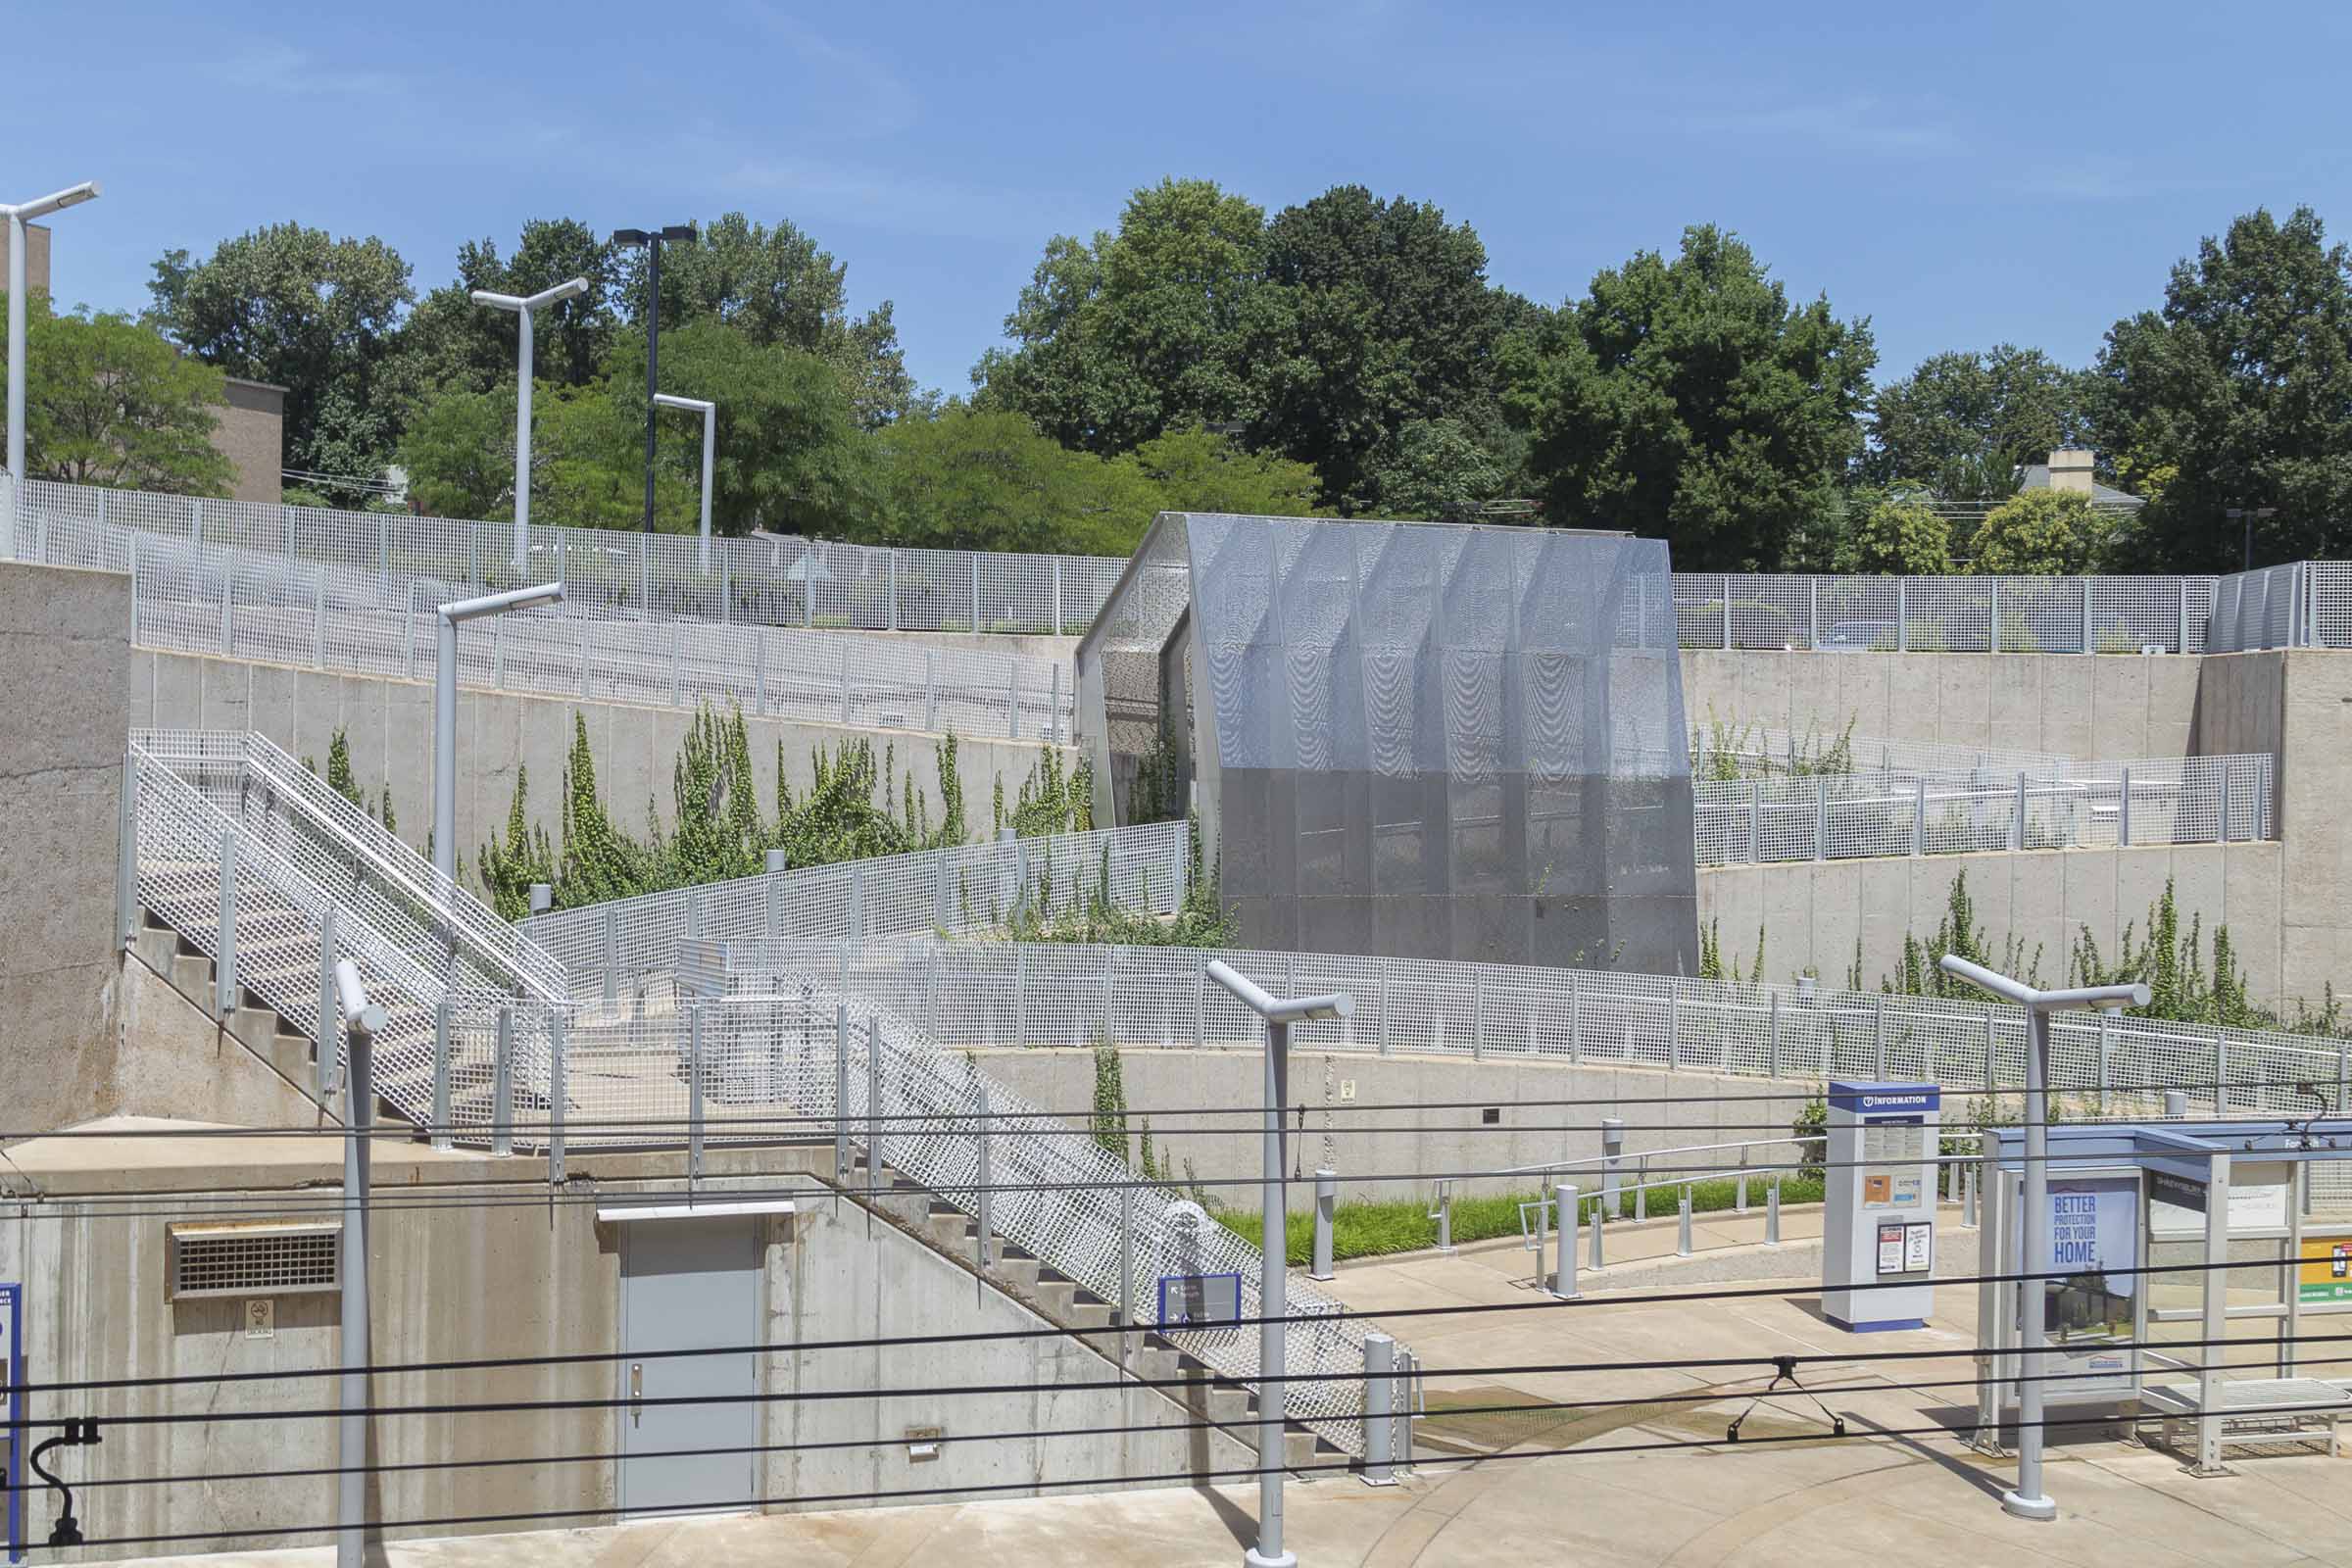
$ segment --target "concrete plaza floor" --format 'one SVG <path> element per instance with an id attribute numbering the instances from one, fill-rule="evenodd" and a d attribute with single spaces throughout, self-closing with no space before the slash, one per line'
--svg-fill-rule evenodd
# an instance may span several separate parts
<path id="1" fill-rule="evenodd" d="M 2015 1469 L 1964 1446 L 1973 1418 L 1974 1286 L 1939 1286 L 1928 1328 L 1855 1339 L 1822 1321 L 1813 1286 L 1719 1285 L 1707 1299 L 1664 1299 L 1667 1290 L 1548 1306 L 1528 1288 L 1533 1256 L 1513 1248 L 1345 1267 L 1330 1290 L 1376 1314 L 1434 1370 L 1420 1469 L 1398 1487 L 1373 1490 L 1347 1476 L 1290 1485 L 1288 1544 L 1305 1568 L 1429 1568 L 1559 1563 L 1647 1567 L 1976 1568 L 1980 1565 L 2333 1565 L 2352 1568 L 2352 1464 L 2294 1445 L 2232 1459 L 2230 1476 L 2195 1479 L 2173 1452 L 2124 1445 L 2104 1426 L 2057 1441 L 2045 1478 L 2061 1518 L 2039 1525 L 2004 1517 L 1996 1496 Z M 705 1517 L 523 1535 L 391 1544 L 374 1559 L 405 1568 L 658 1568 L 723 1561 L 887 1568 L 1031 1562 L 1232 1566 L 1253 1534 L 1253 1486 L 815 1513 Z M 1725 1423 L 1770 1376 L 1770 1356 L 1821 1352 L 1841 1358 L 1805 1366 L 1805 1383 L 1848 1422 L 1850 1437 L 1835 1440 L 1801 1397 L 1757 1410 L 1738 1446 L 1723 1444 Z M 1746 1357 L 1733 1365 L 1579 1372 L 1561 1364 Z M 330 1553 L 309 1549 L 187 1560 L 322 1564 Z M 1556 1400 L 1571 1408 L 1462 1413 L 1465 1408 Z M 1886 1349 L 1931 1352 L 1910 1361 L 1844 1359 Z"/>

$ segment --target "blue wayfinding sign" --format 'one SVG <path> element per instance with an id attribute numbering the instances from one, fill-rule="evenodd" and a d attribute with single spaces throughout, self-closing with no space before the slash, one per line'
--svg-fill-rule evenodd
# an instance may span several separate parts
<path id="1" fill-rule="evenodd" d="M 1865 1116 L 1873 1116 L 1938 1111 L 1940 1107 L 1940 1088 L 1934 1084 L 1892 1084 L 1833 1081 L 1829 1086 L 1828 1102 L 1831 1107 Z"/>
<path id="2" fill-rule="evenodd" d="M 1162 1276 L 1158 1282 L 1158 1323 L 1160 1327 L 1197 1329 L 1229 1327 L 1238 1323 L 1242 1316 L 1242 1276 L 1238 1273 Z"/>

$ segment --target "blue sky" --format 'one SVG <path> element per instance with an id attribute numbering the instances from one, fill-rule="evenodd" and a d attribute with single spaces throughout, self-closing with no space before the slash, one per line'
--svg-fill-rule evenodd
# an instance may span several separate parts
<path id="1" fill-rule="evenodd" d="M 1348 180 L 1437 203 L 1485 238 L 1494 280 L 1549 303 L 1580 292 L 1595 270 L 1707 220 L 1740 230 L 1793 292 L 1874 319 L 1884 379 L 1935 351 L 2015 340 L 2083 364 L 2117 317 L 2158 303 L 2168 267 L 2241 211 L 2309 203 L 2352 238 L 2342 71 L 2352 10 L 2318 6 L 2045 5 L 2033 7 L 1421 6 L 1397 0 L 1186 7 L 808 6 L 773 0 L 513 8 L 411 0 L 395 8 L 83 3 L 10 7 L 12 69 L 0 135 L 7 200 L 97 176 L 107 195 L 57 220 L 60 301 L 135 310 L 154 257 L 282 219 L 388 239 L 416 268 L 418 292 L 448 278 L 461 240 L 489 235 L 506 250 L 525 218 L 574 216 L 600 227 L 663 223 L 739 208 L 763 220 L 790 216 L 846 264 L 856 305 L 892 298 L 910 365 L 923 383 L 960 392 L 1050 235 L 1112 226 L 1128 190 L 1168 173 L 1210 177 L 1274 209 Z"/>

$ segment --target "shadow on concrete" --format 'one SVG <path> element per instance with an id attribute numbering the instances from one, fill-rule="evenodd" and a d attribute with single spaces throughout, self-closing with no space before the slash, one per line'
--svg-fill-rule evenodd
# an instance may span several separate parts
<path id="1" fill-rule="evenodd" d="M 1914 1453 L 1960 1477 L 1997 1501 L 2005 1489 L 2005 1480 L 1991 1471 L 1973 1465 L 1956 1455 L 1936 1449 L 1914 1436 L 1888 1428 L 1867 1416 L 1849 1412 L 1845 1417 L 1850 1429 L 1871 1432 L 1898 1446 Z"/>
<path id="2" fill-rule="evenodd" d="M 1254 1546 L 1257 1541 L 1257 1522 L 1254 1515 L 1218 1490 L 1206 1485 L 1197 1485 L 1194 1490 L 1207 1501 L 1232 1536 L 1236 1544 L 1246 1549 Z"/>

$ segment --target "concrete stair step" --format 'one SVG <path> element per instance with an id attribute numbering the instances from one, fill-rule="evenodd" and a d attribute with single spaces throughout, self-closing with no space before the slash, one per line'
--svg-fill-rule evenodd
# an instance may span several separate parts
<path id="1" fill-rule="evenodd" d="M 214 978 L 214 966 L 211 959 L 201 955 L 174 955 L 170 971 L 172 984 L 185 995 L 209 1004 Z"/>
<path id="2" fill-rule="evenodd" d="M 1057 1322 L 1068 1322 L 1073 1311 L 1077 1287 L 1069 1281 L 1056 1279 L 1040 1279 L 1033 1288 L 1031 1294 L 1046 1315 Z"/>
<path id="3" fill-rule="evenodd" d="M 1020 1296 L 1035 1292 L 1038 1284 L 1040 1267 L 1039 1260 L 1033 1257 L 1008 1257 L 1001 1256 L 992 1263 L 989 1271 L 992 1276 Z"/>

